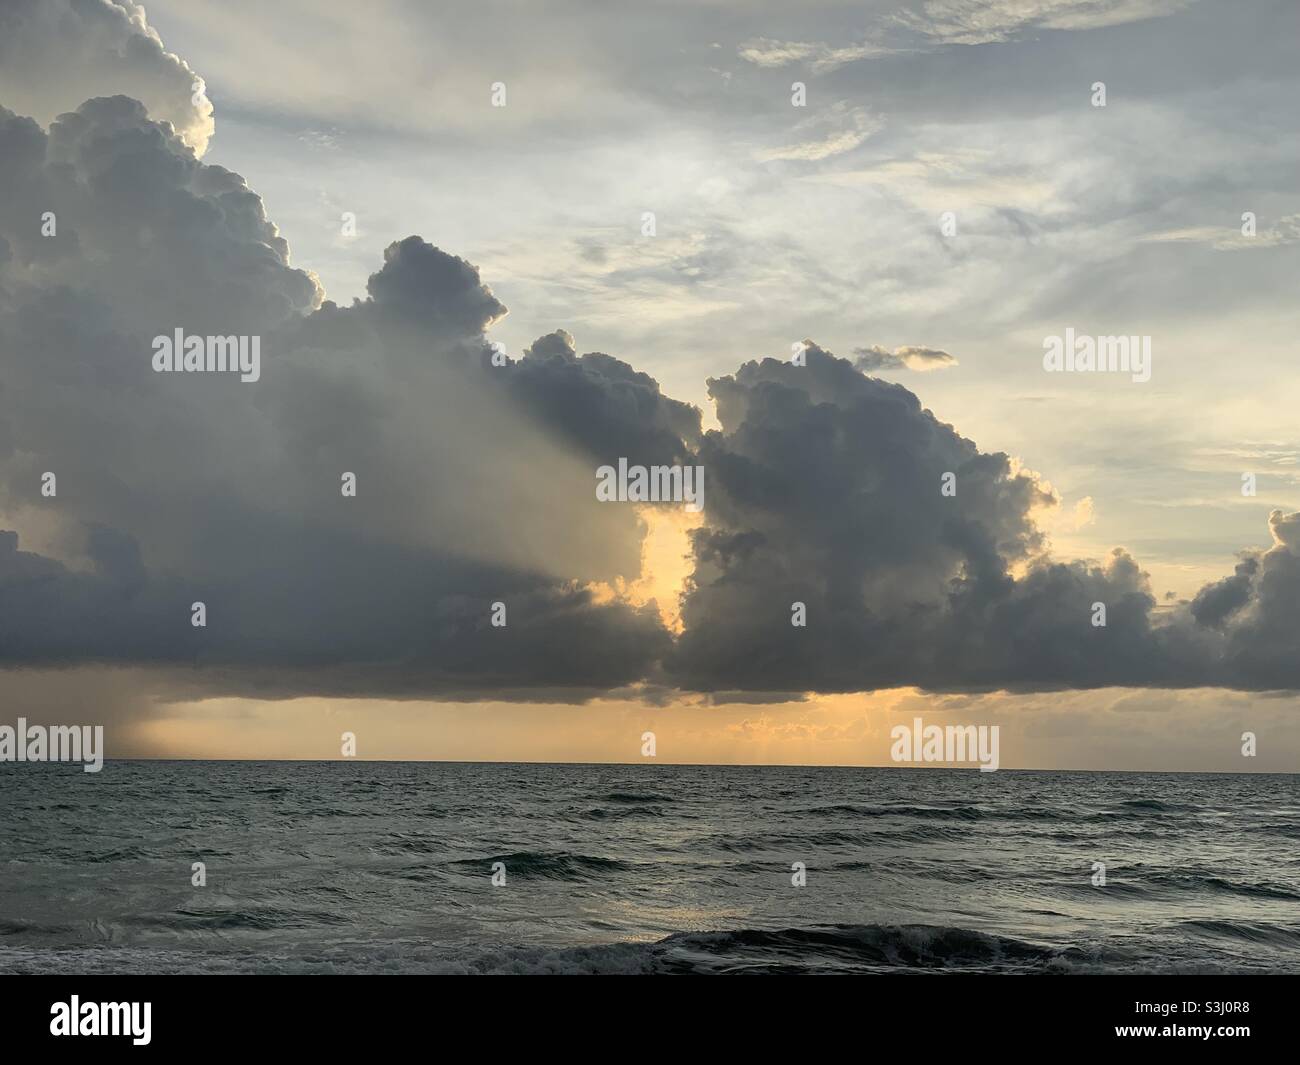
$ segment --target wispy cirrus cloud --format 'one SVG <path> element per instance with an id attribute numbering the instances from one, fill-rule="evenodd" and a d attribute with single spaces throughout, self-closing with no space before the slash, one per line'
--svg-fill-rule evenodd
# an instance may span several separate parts
<path id="1" fill-rule="evenodd" d="M 885 118 L 862 107 L 852 106 L 845 101 L 838 101 L 830 107 L 797 123 L 793 130 L 796 140 L 780 147 L 761 149 L 754 154 L 759 162 L 783 161 L 801 161 L 816 162 L 851 152 L 885 127 Z"/>
<path id="2" fill-rule="evenodd" d="M 1218 251 L 1236 251 L 1269 248 L 1300 242 L 1300 214 L 1292 214 L 1280 218 L 1274 223 L 1251 235 L 1222 226 L 1197 226 L 1158 231 L 1141 237 L 1142 241 L 1148 243 L 1187 243 L 1208 245 Z"/>
<path id="3" fill-rule="evenodd" d="M 1196 0 L 927 0 L 918 8 L 897 14 L 898 23 L 944 44 L 974 45 L 1007 41 L 1038 29 L 1089 30 L 1172 15 L 1190 6 Z"/>
<path id="4" fill-rule="evenodd" d="M 736 49 L 740 58 L 759 67 L 777 68 L 798 64 L 807 65 L 814 73 L 825 73 L 851 62 L 884 56 L 898 54 L 905 50 L 886 46 L 872 40 L 840 45 L 819 41 L 783 41 L 759 36 L 744 42 Z"/>

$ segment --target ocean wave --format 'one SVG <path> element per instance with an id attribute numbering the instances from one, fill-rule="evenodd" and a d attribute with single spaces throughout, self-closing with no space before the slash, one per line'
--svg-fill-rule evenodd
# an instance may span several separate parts
<path id="1" fill-rule="evenodd" d="M 678 933 L 656 941 L 610 943 L 568 947 L 508 946 L 456 955 L 449 948 L 427 943 L 402 943 L 399 949 L 364 943 L 344 943 L 291 954 L 235 952 L 219 955 L 170 948 L 150 949 L 114 947 L 44 952 L 0 947 L 0 972 L 212 972 L 422 972 L 484 974 L 757 974 L 874 973 L 895 971 L 1034 972 L 1070 971 L 1095 959 L 1076 948 L 1057 949 L 956 927 L 917 925 L 831 925 L 777 930 L 746 929 Z"/>
<path id="2" fill-rule="evenodd" d="M 1178 928 L 1209 936 L 1289 948 L 1300 947 L 1300 928 L 1281 926 L 1263 923 L 1250 923 L 1235 921 L 1202 919 L 1181 922 Z"/>
<path id="3" fill-rule="evenodd" d="M 494 863 L 504 863 L 508 877 L 562 880 L 584 880 L 629 868 L 627 863 L 609 858 L 563 852 L 531 852 L 525 851 L 474 859 L 459 860 L 450 864 L 458 867 L 483 872 L 489 871 Z"/>
<path id="4" fill-rule="evenodd" d="M 893 805 L 879 806 L 841 803 L 804 809 L 797 812 L 806 816 L 824 816 L 830 814 L 848 814 L 856 816 L 873 817 L 897 816 L 930 819 L 974 821 L 992 816 L 990 812 L 971 805 L 961 805 L 949 807 L 935 807 L 912 805 Z"/>
<path id="5" fill-rule="evenodd" d="M 672 797 L 663 794 L 652 792 L 625 792 L 615 791 L 596 796 L 596 800 L 613 803 L 670 803 L 674 801 Z"/>
<path id="6" fill-rule="evenodd" d="M 738 965 L 751 971 L 799 971 L 802 967 L 858 969 L 938 969 L 963 968 L 1016 970 L 1045 969 L 1055 960 L 1072 952 L 952 926 L 908 925 L 838 925 L 768 931 L 747 929 L 726 932 L 684 933 L 672 936 L 657 945 L 671 963 L 685 961 L 692 970 L 703 964 L 719 971 L 731 971 Z"/>
<path id="7" fill-rule="evenodd" d="M 1300 824 L 1292 822 L 1284 823 L 1268 823 L 1249 826 L 1248 831 L 1278 836 L 1289 839 L 1300 840 Z"/>
<path id="8" fill-rule="evenodd" d="M 95 864 L 123 861 L 140 860 L 156 856 L 139 847 L 125 847 L 101 853 L 89 853 L 78 856 L 86 862 Z"/>
<path id="9" fill-rule="evenodd" d="M 919 824 L 908 827 L 869 829 L 823 829 L 802 833 L 779 833 L 732 835 L 711 835 L 695 840 L 696 846 L 711 847 L 724 854 L 751 854 L 765 852 L 796 850 L 802 851 L 809 847 L 869 847 L 877 845 L 896 845 L 902 843 L 918 843 L 969 842 L 970 831 L 957 823 L 940 822 Z"/>
<path id="10" fill-rule="evenodd" d="M 623 819 L 645 817 L 665 817 L 665 811 L 660 807 L 653 805 L 629 805 L 612 809 L 607 809 L 600 807 L 592 808 L 585 811 L 580 815 L 583 819 L 594 820 Z"/>
<path id="11" fill-rule="evenodd" d="M 1031 974 L 1286 971 L 1274 961 L 1213 958 L 1167 945 L 1158 954 L 1129 942 L 1052 946 L 945 924 L 854 925 L 840 924 L 767 930 L 751 928 L 682 932 L 660 939 L 567 946 L 531 945 L 470 946 L 411 939 L 391 941 L 321 938 L 294 948 L 224 944 L 221 951 L 175 945 L 149 947 L 108 944 L 51 949 L 0 945 L 0 973 L 249 973 L 655 974 L 676 975 L 956 973 Z M 1300 929 L 1195 920 L 1176 927 L 1180 940 L 1189 931 L 1222 940 L 1240 941 L 1256 952 L 1264 944 L 1293 951 L 1300 940 Z"/>
<path id="12" fill-rule="evenodd" d="M 134 915 L 120 919 L 121 924 L 179 932 L 214 932 L 244 930 L 263 931 L 299 928 L 316 928 L 322 925 L 342 925 L 348 922 L 342 915 L 321 911 L 305 911 L 269 908 L 258 910 L 238 910 L 206 911 L 178 910 L 160 915 Z"/>
<path id="13" fill-rule="evenodd" d="M 1204 891 L 1265 899 L 1300 900 L 1300 894 L 1277 884 L 1267 882 L 1249 883 L 1237 882 L 1220 877 L 1189 873 L 1165 873 L 1147 876 L 1148 882 L 1178 889 Z"/>
<path id="14" fill-rule="evenodd" d="M 918 925 L 832 925 L 776 930 L 745 929 L 678 933 L 656 942 L 605 945 L 566 949 L 516 948 L 466 961 L 464 971 L 487 973 L 784 974 L 879 973 L 895 971 L 1068 972 L 1099 959 L 1074 947 L 1059 949 L 957 927 Z"/>
<path id="15" fill-rule="evenodd" d="M 872 818 L 887 817 L 905 817 L 926 820 L 960 821 L 1059 822 L 1078 819 L 1074 809 L 1039 806 L 995 808 L 966 804 L 957 804 L 949 806 L 932 806 L 913 804 L 876 805 L 852 803 L 836 803 L 806 808 L 794 811 L 798 816 L 821 817 L 841 815 Z"/>
<path id="16" fill-rule="evenodd" d="M 65 933 L 71 930 L 71 926 L 62 924 L 56 925 L 48 925 L 22 919 L 0 917 L 0 936 L 37 935 L 56 935 Z"/>
<path id="17" fill-rule="evenodd" d="M 373 853 L 385 855 L 402 855 L 407 854 L 426 855 L 435 853 L 441 845 L 441 841 L 422 835 L 403 836 L 397 833 L 377 840 L 370 844 L 369 848 Z"/>
<path id="18" fill-rule="evenodd" d="M 1160 812 L 1180 812 L 1197 811 L 1199 807 L 1189 804 L 1149 799 L 1122 800 L 1117 806 L 1127 810 L 1138 810 Z"/>
<path id="19" fill-rule="evenodd" d="M 1093 886 L 1090 879 L 1082 876 L 1055 886 L 1055 894 L 1062 897 L 1078 899 L 1088 898 L 1095 900 L 1101 897 L 1116 899 L 1140 899 L 1150 898 L 1152 894 L 1149 888 L 1130 880 L 1122 879 L 1121 874 L 1112 871 L 1104 887 Z"/>

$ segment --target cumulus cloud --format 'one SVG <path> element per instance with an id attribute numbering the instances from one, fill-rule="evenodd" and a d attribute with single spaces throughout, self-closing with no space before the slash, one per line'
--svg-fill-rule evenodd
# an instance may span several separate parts
<path id="1" fill-rule="evenodd" d="M 90 99 L 44 123 L 0 110 L 0 666 L 51 669 L 109 664 L 135 667 L 202 692 L 576 699 L 641 685 L 733 694 L 860 690 L 905 684 L 943 690 L 1224 684 L 1244 688 L 1299 688 L 1300 515 L 1273 513 L 1274 544 L 1184 606 L 1160 612 L 1139 561 L 1119 548 L 1102 562 L 1053 560 L 1034 516 L 1056 499 L 1006 454 L 985 452 L 923 408 L 912 391 L 860 371 L 952 365 L 948 353 L 920 347 L 859 349 L 850 361 L 809 342 L 804 365 L 762 359 L 708 383 L 720 428 L 702 431 L 700 411 L 665 395 L 653 377 L 610 353 L 584 352 L 563 328 L 538 337 L 518 358 L 501 357 L 487 336 L 507 310 L 472 264 L 414 235 L 388 246 L 361 299 L 340 307 L 291 258 L 257 195 L 237 173 L 201 162 L 176 125 L 123 94 Z M 608 592 L 640 578 L 646 525 L 635 507 L 601 505 L 594 496 L 595 470 L 622 457 L 632 464 L 701 464 L 707 472 L 707 508 L 693 535 L 679 634 L 668 631 L 656 607 Z M 260 337 L 262 379 L 152 372 L 151 337 L 184 332 Z M 194 601 L 207 604 L 207 627 L 189 624 Z M 57 495 L 41 494 L 44 472 L 57 473 Z M 808 626 L 791 626 L 792 604 L 804 604 Z M 342 474 L 356 474 L 357 496 L 340 493 Z M 490 623 L 496 602 L 506 606 L 505 626 Z M 1091 624 L 1097 602 L 1106 605 L 1106 626 Z"/>
<path id="2" fill-rule="evenodd" d="M 907 389 L 856 373 L 852 364 L 810 344 L 802 367 L 770 359 L 747 364 L 735 375 L 709 382 L 722 429 L 708 433 L 700 452 L 712 479 L 707 527 L 695 532 L 695 570 L 681 610 L 685 629 L 674 648 L 669 670 L 681 686 L 708 690 L 851 691 L 908 685 L 937 690 L 1092 688 L 1109 686 L 1295 688 L 1300 680 L 1294 645 L 1300 517 L 1275 512 L 1271 521 L 1276 546 L 1227 581 L 1202 591 L 1191 606 L 1157 615 L 1149 579 L 1129 552 L 1117 548 L 1103 563 L 1055 560 L 1045 553 L 1033 512 L 1056 503 L 1051 494 L 1002 454 L 985 454 L 922 408 Z M 792 607 L 801 603 L 807 626 L 792 626 Z M 1095 625 L 1097 604 L 1105 607 L 1105 625 Z M 939 490 L 950 473 L 953 493 Z"/>
<path id="3" fill-rule="evenodd" d="M 1245 558 L 1231 578 L 1202 590 L 1193 602 L 1200 601 L 1200 624 L 1220 627 L 1223 631 L 1223 642 L 1215 644 L 1214 672 L 1224 686 L 1252 689 L 1294 689 L 1300 686 L 1300 649 L 1297 635 L 1300 631 L 1300 514 L 1273 510 L 1268 521 L 1275 544 L 1268 550 Z"/>
<path id="4" fill-rule="evenodd" d="M 592 584 L 638 575 L 640 522 L 628 509 L 601 507 L 594 497 L 594 468 L 620 455 L 642 462 L 686 455 L 681 433 L 698 433 L 699 412 L 661 396 L 653 380 L 603 353 L 580 356 L 542 341 L 521 360 L 493 366 L 483 332 L 506 311 L 471 265 L 414 237 L 389 247 L 364 299 L 344 308 L 325 300 L 314 277 L 289 265 L 288 249 L 239 175 L 198 162 L 168 125 L 151 120 L 137 101 L 92 99 L 43 130 L 31 119 L 0 112 L 0 236 L 0 344 L 5 356 L 5 404 L 0 426 L 0 510 L 10 527 L 0 542 L 0 644 L 6 664 L 143 663 L 166 669 L 202 664 L 208 691 L 504 694 L 545 688 L 577 697 L 636 681 L 665 649 L 667 637 L 656 610 L 601 600 Z M 231 376 L 153 373 L 151 338 L 184 332 L 261 337 L 262 379 L 250 386 Z M 190 604 L 200 600 L 209 611 L 207 628 L 190 626 Z M 340 495 L 345 471 L 358 477 L 356 501 Z M 55 238 L 40 235 L 44 208 L 58 220 Z M 506 603 L 507 626 L 488 623 L 494 602 Z M 58 476 L 55 497 L 40 494 L 46 470 Z"/>
<path id="5" fill-rule="evenodd" d="M 1046 491 L 1002 454 L 986 454 L 923 409 L 911 391 L 861 374 L 849 363 L 809 343 L 803 367 L 768 359 L 746 365 L 734 376 L 709 381 L 722 429 L 707 434 L 700 454 L 711 476 L 709 524 L 695 534 L 696 570 L 682 608 L 685 631 L 675 652 L 674 665 L 695 686 L 730 688 L 769 686 L 778 690 L 858 690 L 904 683 L 900 678 L 962 671 L 983 656 L 963 653 L 961 666 L 953 661 L 964 614 L 968 624 L 1017 589 L 1008 566 L 1037 556 L 1043 545 L 1030 513 L 1054 501 Z M 790 613 L 795 602 L 806 605 L 809 627 L 793 628 Z M 972 624 L 967 645 L 985 639 L 979 625 Z M 952 477 L 956 496 L 942 492 L 945 474 Z"/>
<path id="6" fill-rule="evenodd" d="M 179 57 L 166 51 L 159 34 L 148 24 L 144 7 L 127 0 L 0 0 L 0 102 L 46 125 L 63 112 L 73 110 L 87 98 L 121 94 L 142 102 L 153 119 L 169 123 L 186 145 L 201 157 L 214 131 L 213 110 L 201 78 Z"/>
<path id="7" fill-rule="evenodd" d="M 481 282 L 477 269 L 461 258 L 448 255 L 417 237 L 410 237 L 385 249 L 383 268 L 369 279 L 367 289 L 371 298 L 370 308 L 379 314 L 390 314 L 432 330 L 435 334 L 465 337 L 480 334 L 506 314 L 506 309 Z"/>
<path id="8" fill-rule="evenodd" d="M 1249 602 L 1254 578 L 1259 568 L 1258 557 L 1248 557 L 1236 567 L 1234 575 L 1204 587 L 1197 593 L 1190 606 L 1191 613 L 1197 622 L 1203 625 L 1217 627 Z"/>

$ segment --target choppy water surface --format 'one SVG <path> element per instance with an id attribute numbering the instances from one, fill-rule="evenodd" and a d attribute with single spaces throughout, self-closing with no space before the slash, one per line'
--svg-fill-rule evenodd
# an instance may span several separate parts
<path id="1" fill-rule="evenodd" d="M 0 972 L 292 972 L 886 972 L 898 970 L 1300 972 L 1300 777 L 827 768 L 616 766 L 424 763 L 118 762 L 90 775 L 71 765 L 0 765 Z M 207 887 L 190 886 L 194 861 L 207 863 Z M 795 862 L 806 863 L 807 886 L 791 885 Z M 1093 886 L 1094 862 L 1105 863 L 1106 887 Z M 506 885 L 491 884 L 494 862 L 505 864 Z"/>

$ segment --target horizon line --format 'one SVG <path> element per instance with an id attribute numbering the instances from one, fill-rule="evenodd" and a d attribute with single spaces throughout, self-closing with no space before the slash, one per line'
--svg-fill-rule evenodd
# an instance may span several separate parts
<path id="1" fill-rule="evenodd" d="M 535 760 L 371 758 L 343 757 L 321 758 L 275 758 L 156 756 L 130 756 L 126 757 L 104 757 L 103 762 L 157 762 L 322 763 L 411 764 L 602 767 L 607 766 L 631 766 L 689 768 L 907 770 L 931 772 L 973 772 L 983 776 L 1001 773 L 1103 773 L 1143 775 L 1284 776 L 1300 776 L 1300 770 L 1237 770 L 1128 769 L 1023 767 L 1001 767 L 992 773 L 979 774 L 979 764 L 961 765 L 907 764 L 875 765 L 842 763 L 828 764 L 815 763 L 677 762 L 659 760 L 617 761 L 583 761 Z M 62 762 L 23 762 L 27 764 L 62 765 Z"/>

